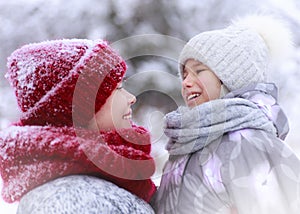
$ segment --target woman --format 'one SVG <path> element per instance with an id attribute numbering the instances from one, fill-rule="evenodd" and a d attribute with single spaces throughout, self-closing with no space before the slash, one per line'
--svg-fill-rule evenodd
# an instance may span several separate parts
<path id="1" fill-rule="evenodd" d="M 57 40 L 25 45 L 12 53 L 8 60 L 8 69 L 7 76 L 15 92 L 18 104 L 22 112 L 19 122 L 0 132 L 0 170 L 3 181 L 2 195 L 5 201 L 10 202 L 20 201 L 18 208 L 18 213 L 145 213 L 153 213 L 152 209 L 148 203 L 156 189 L 150 178 L 155 169 L 154 162 L 150 154 L 151 147 L 149 133 L 144 128 L 133 125 L 131 121 L 131 105 L 135 103 L 136 98 L 122 87 L 122 80 L 126 70 L 126 65 L 124 61 L 105 41 L 99 40 L 94 41 L 79 39 Z"/>
<path id="2" fill-rule="evenodd" d="M 179 57 L 180 65 L 180 75 L 182 79 L 182 95 L 188 107 L 180 107 L 175 111 L 166 115 L 166 126 L 165 133 L 170 139 L 166 147 L 170 156 L 165 166 L 160 186 L 153 202 L 156 213 L 275 213 L 300 213 L 300 161 L 290 148 L 283 141 L 288 131 L 288 124 L 287 119 L 277 102 L 277 89 L 274 83 L 268 83 L 266 78 L 269 63 L 282 57 L 286 47 L 290 45 L 290 34 L 281 22 L 268 16 L 256 16 L 246 17 L 235 22 L 227 28 L 219 30 L 204 32 L 192 38 L 184 47 Z"/>

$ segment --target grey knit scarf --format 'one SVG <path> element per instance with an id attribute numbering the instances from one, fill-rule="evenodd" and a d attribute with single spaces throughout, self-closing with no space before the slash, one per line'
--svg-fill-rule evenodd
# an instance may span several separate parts
<path id="1" fill-rule="evenodd" d="M 223 99 L 219 99 L 207 102 L 191 109 L 190 108 L 181 106 L 176 110 L 165 115 L 165 133 L 170 139 L 166 148 L 170 155 L 179 155 L 191 153 L 199 150 L 214 141 L 218 139 L 227 132 L 239 130 L 246 128 L 262 130 L 280 137 L 284 138 L 288 131 L 287 119 L 277 104 L 277 87 L 273 84 L 267 84 L 259 83 L 227 94 Z"/>

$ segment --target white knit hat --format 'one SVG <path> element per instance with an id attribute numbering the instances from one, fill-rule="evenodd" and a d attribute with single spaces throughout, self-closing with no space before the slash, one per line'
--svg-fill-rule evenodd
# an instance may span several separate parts
<path id="1" fill-rule="evenodd" d="M 277 61 L 286 57 L 289 53 L 292 47 L 292 41 L 290 32 L 283 23 L 283 22 L 270 16 L 260 15 L 252 15 L 233 21 L 231 25 L 224 29 L 204 32 L 199 34 L 194 37 L 186 44 L 181 53 L 179 59 L 179 71 L 181 77 L 184 64 L 188 59 L 194 59 L 199 61 L 208 66 L 218 77 L 230 91 L 243 87 L 251 83 L 267 81 L 267 72 L 271 61 Z"/>

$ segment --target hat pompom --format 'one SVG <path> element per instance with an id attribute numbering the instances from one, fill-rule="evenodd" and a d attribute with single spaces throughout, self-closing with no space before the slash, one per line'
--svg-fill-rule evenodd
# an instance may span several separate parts
<path id="1" fill-rule="evenodd" d="M 286 23 L 281 19 L 274 17 L 270 15 L 247 15 L 249 16 L 242 17 L 232 21 L 233 25 L 240 28 L 247 28 L 254 31 L 260 35 L 263 39 L 269 49 L 270 59 L 271 63 L 281 61 L 289 57 L 293 49 L 293 41 L 292 34 Z"/>

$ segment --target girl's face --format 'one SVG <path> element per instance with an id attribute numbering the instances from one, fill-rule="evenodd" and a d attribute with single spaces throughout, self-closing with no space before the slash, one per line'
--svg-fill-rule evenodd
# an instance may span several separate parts
<path id="1" fill-rule="evenodd" d="M 100 110 L 96 113 L 95 118 L 90 121 L 87 128 L 94 130 L 104 130 L 104 131 L 117 129 L 128 128 L 132 128 L 131 122 L 132 114 L 131 105 L 136 102 L 136 97 L 127 91 L 122 87 L 122 83 L 119 83 L 115 90 L 112 93 Z"/>
<path id="2" fill-rule="evenodd" d="M 210 68 L 198 61 L 191 59 L 186 61 L 183 71 L 182 91 L 182 95 L 185 102 L 187 106 L 191 108 L 206 102 L 212 100 L 219 98 L 220 94 L 221 86 L 221 82 L 216 75 L 212 72 Z"/>

